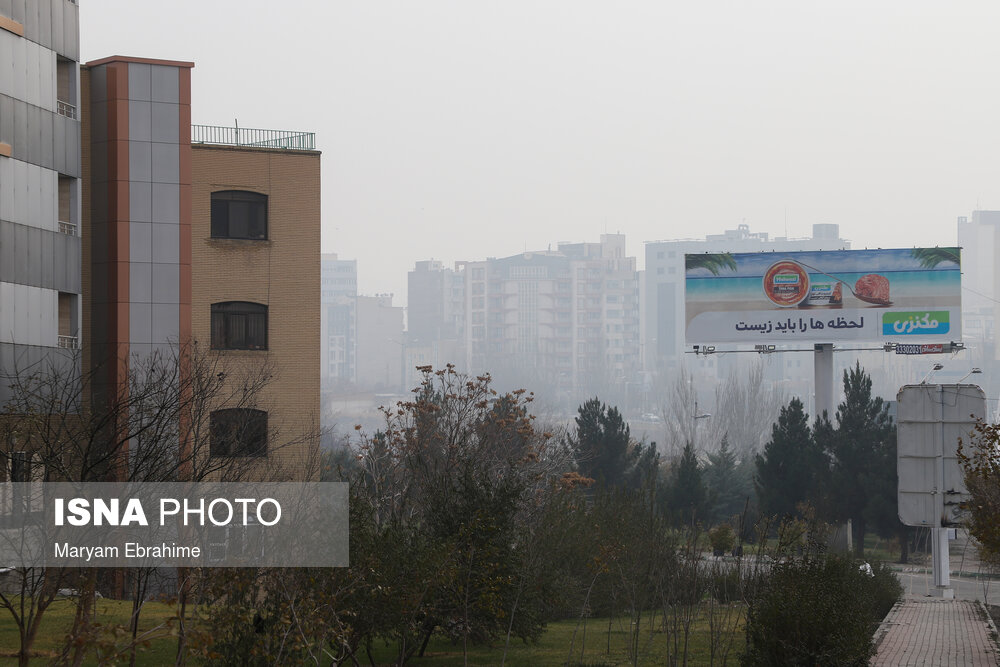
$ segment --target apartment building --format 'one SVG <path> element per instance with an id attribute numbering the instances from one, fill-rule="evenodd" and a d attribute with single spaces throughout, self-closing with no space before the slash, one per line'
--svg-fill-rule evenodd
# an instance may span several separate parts
<path id="1" fill-rule="evenodd" d="M 411 388 L 417 386 L 423 379 L 417 367 L 430 366 L 436 369 L 443 368 L 448 364 L 463 365 L 466 359 L 464 347 L 465 315 L 465 286 L 464 263 L 459 263 L 453 268 L 448 268 L 439 260 L 416 261 L 414 269 L 408 272 L 406 355 L 404 366 L 404 387 Z"/>
<path id="2" fill-rule="evenodd" d="M 373 296 L 358 296 L 356 302 L 358 343 L 356 347 L 357 355 L 357 384 L 360 389 L 386 393 L 395 393 L 403 391 L 404 327 L 404 308 L 392 305 L 393 294 L 378 294 Z"/>
<path id="3" fill-rule="evenodd" d="M 301 479 L 304 474 L 312 476 L 318 444 L 320 400 L 320 153 L 313 148 L 315 138 L 309 133 L 196 126 L 192 129 L 191 172 L 191 284 L 192 338 L 199 346 L 208 344 L 214 353 L 229 355 L 235 363 L 256 367 L 266 364 L 271 377 L 249 415 L 260 427 L 242 431 L 258 435 L 254 441 L 234 442 L 223 446 L 239 446 L 240 452 L 220 451 L 220 455 L 261 456 L 272 473 L 280 467 L 282 478 Z M 237 415 L 238 421 L 246 422 L 247 413 Z"/>
<path id="4" fill-rule="evenodd" d="M 83 118 L 86 211 L 83 228 L 86 363 L 99 372 L 107 391 L 120 386 L 151 354 L 174 359 L 181 350 L 218 364 L 236 385 L 242 376 L 268 377 L 250 401 L 210 407 L 204 431 L 210 435 L 206 456 L 242 459 L 274 479 L 311 478 L 319 429 L 320 158 L 310 133 L 191 126 L 191 63 L 116 56 L 88 63 L 83 72 L 85 104 Z M 238 395 L 239 386 L 219 392 L 220 397 Z"/>
<path id="5" fill-rule="evenodd" d="M 339 259 L 336 254 L 323 254 L 321 261 L 321 348 L 320 352 L 321 380 L 324 387 L 331 387 L 339 383 L 354 383 L 356 379 L 357 337 L 357 260 Z"/>
<path id="6" fill-rule="evenodd" d="M 464 342 L 467 368 L 474 372 L 487 371 L 523 386 L 555 389 L 562 397 L 577 397 L 583 393 L 631 382 L 639 364 L 639 291 L 635 258 L 625 256 L 625 235 L 604 234 L 598 243 L 560 243 L 555 251 L 528 252 L 506 258 L 464 263 L 465 289 L 465 317 Z"/>
<path id="7" fill-rule="evenodd" d="M 0 0 L 0 376 L 51 365 L 62 366 L 73 362 L 74 352 L 82 343 L 82 255 L 79 228 L 81 221 L 81 153 L 78 6 L 68 0 L 39 0 L 25 1 Z M 9 382 L 0 382 L 0 405 L 9 398 Z"/>

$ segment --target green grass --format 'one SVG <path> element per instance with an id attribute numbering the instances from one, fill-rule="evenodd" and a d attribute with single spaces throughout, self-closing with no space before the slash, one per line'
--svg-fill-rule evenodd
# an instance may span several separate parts
<path id="1" fill-rule="evenodd" d="M 621 617 L 612 619 L 609 628 L 609 618 L 592 618 L 585 621 L 567 620 L 551 623 L 536 644 L 527 644 L 516 639 L 511 640 L 506 662 L 510 667 L 593 667 L 632 664 L 627 651 L 629 620 Z M 71 626 L 75 609 L 73 600 L 55 601 L 47 612 L 35 646 L 33 663 L 46 664 L 59 653 Z M 661 665 L 666 663 L 673 639 L 673 633 L 664 631 L 662 613 L 644 615 L 640 632 L 638 665 Z M 414 658 L 407 664 L 445 667 L 465 664 L 461 645 L 435 636 L 431 641 L 423 658 Z M 164 629 L 137 653 L 137 665 L 173 664 L 177 640 L 170 629 Z M 710 637 L 706 602 L 692 627 L 688 648 L 688 665 L 710 665 Z M 0 613 L 0 667 L 16 664 L 17 630 L 8 612 Z M 106 626 L 127 626 L 131 607 L 128 601 L 98 600 L 96 621 Z M 175 607 L 151 601 L 145 605 L 140 620 L 140 632 L 165 623 L 176 615 Z M 469 665 L 486 666 L 500 665 L 503 654 L 503 640 L 492 646 L 469 646 Z M 731 640 L 728 664 L 736 665 L 744 642 L 742 614 L 739 625 Z M 391 664 L 397 647 L 378 643 L 372 650 L 378 665 Z M 729 628 L 741 609 L 732 606 Z M 85 664 L 98 664 L 93 652 Z M 361 652 L 360 661 L 367 666 L 368 660 Z M 124 646 L 128 638 L 122 635 L 119 642 Z M 127 656 L 118 662 L 127 665 Z"/>
<path id="2" fill-rule="evenodd" d="M 31 663 L 46 664 L 60 652 L 65 644 L 65 639 L 72 626 L 76 605 L 75 599 L 61 598 L 54 601 L 45 613 L 42 624 L 32 650 L 34 658 Z M 136 664 L 153 666 L 173 663 L 176 649 L 176 639 L 170 630 L 165 628 L 150 636 L 149 646 L 138 648 Z M 17 627 L 7 609 L 0 609 L 0 667 L 17 664 L 16 654 L 20 643 Z M 127 627 L 131 613 L 131 601 L 97 600 L 95 622 L 109 628 L 118 625 Z M 171 618 L 176 618 L 176 607 L 156 602 L 149 602 L 144 605 L 140 619 L 140 634 L 164 624 Z M 130 638 L 125 633 L 118 639 L 123 647 Z M 96 664 L 97 660 L 93 658 L 85 664 Z M 127 657 L 122 662 L 127 663 Z"/>
<path id="3" fill-rule="evenodd" d="M 587 618 L 584 635 L 584 624 L 573 620 L 558 621 L 549 625 L 537 644 L 527 644 L 512 638 L 505 664 L 511 667 L 593 667 L 632 665 L 627 649 L 629 622 L 627 618 L 612 618 L 609 631 L 609 618 Z M 640 633 L 638 665 L 667 665 L 668 653 L 672 651 L 673 635 L 662 629 L 662 614 L 644 616 Z M 414 658 L 406 664 L 448 667 L 464 665 L 462 646 L 436 637 L 430 641 L 424 658 Z M 710 636 L 706 613 L 708 607 L 703 605 L 702 612 L 692 629 L 688 646 L 688 666 L 711 665 Z M 500 665 L 503 654 L 503 639 L 493 646 L 469 647 L 469 665 L 487 667 Z M 737 630 L 730 639 L 730 648 L 726 665 L 737 665 L 745 640 L 741 614 Z M 395 646 L 375 646 L 374 657 L 379 665 L 390 664 L 395 654 Z M 737 608 L 734 607 L 731 619 L 735 619 Z M 571 657 L 570 650 L 572 644 L 575 648 Z M 369 664 L 362 657 L 361 664 Z M 723 664 L 718 658 L 715 664 Z"/>

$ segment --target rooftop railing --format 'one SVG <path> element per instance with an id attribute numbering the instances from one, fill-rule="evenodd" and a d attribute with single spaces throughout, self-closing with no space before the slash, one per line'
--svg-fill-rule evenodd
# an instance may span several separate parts
<path id="1" fill-rule="evenodd" d="M 210 144 L 247 147 L 305 150 L 315 150 L 315 134 L 303 132 L 203 125 L 191 125 L 191 143 L 196 144 Z"/>

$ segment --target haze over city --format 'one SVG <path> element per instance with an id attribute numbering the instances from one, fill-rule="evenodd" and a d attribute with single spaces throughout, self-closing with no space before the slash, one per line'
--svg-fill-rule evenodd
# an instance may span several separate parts
<path id="1" fill-rule="evenodd" d="M 118 53 L 193 61 L 193 123 L 315 131 L 323 159 L 323 251 L 358 260 L 360 293 L 394 292 L 396 305 L 405 303 L 406 272 L 420 259 L 474 260 L 554 247 L 558 241 L 594 241 L 603 232 L 622 232 L 642 269 L 644 241 L 702 236 L 747 223 L 753 230 L 794 237 L 808 236 L 814 223 L 835 223 L 854 248 L 954 245 L 956 216 L 998 206 L 995 121 L 1000 101 L 992 85 L 1000 59 L 1000 46 L 991 34 L 1000 17 L 1000 6 L 989 2 L 879 4 L 848 2 L 820 6 L 793 2 L 633 3 L 285 2 L 278 13 L 271 3 L 171 3 L 171 9 L 123 0 L 88 2 L 81 15 L 81 61 Z"/>
<path id="2" fill-rule="evenodd" d="M 1000 591 L 983 585 L 1000 565 L 1000 201 L 996 165 L 997 5 L 734 2 L 357 2 L 0 0 L 0 636 L 4 658 L 142 664 L 494 664 L 520 666 L 705 664 L 996 665 Z"/>

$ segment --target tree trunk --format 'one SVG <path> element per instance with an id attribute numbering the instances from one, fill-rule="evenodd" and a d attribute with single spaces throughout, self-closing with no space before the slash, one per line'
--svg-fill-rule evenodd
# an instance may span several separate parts
<path id="1" fill-rule="evenodd" d="M 855 556 L 858 558 L 864 558 L 864 538 L 866 529 L 865 520 L 859 516 L 853 522 L 855 537 Z"/>

